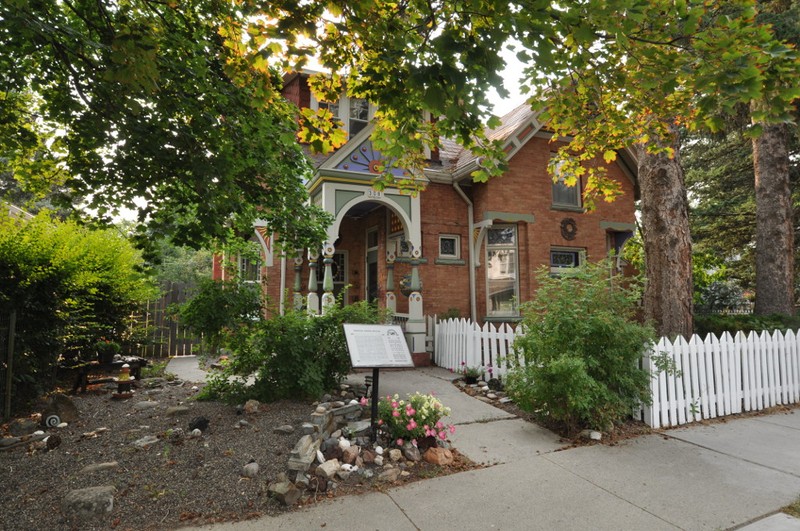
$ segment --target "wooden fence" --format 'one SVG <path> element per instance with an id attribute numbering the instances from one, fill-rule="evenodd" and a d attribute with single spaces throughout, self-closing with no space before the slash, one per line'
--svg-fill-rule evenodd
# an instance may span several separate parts
<path id="1" fill-rule="evenodd" d="M 740 332 L 734 337 L 725 332 L 719 339 L 711 333 L 704 339 L 695 335 L 688 342 L 680 336 L 674 343 L 663 337 L 642 360 L 642 366 L 651 373 L 651 405 L 642 407 L 638 413 L 641 419 L 654 428 L 676 426 L 696 421 L 749 411 L 756 411 L 779 405 L 800 403 L 800 335 L 792 331 L 782 331 L 744 334 Z M 493 325 L 488 323 L 482 327 L 465 319 L 453 319 L 436 323 L 435 364 L 458 372 L 462 365 L 492 367 L 492 375 L 501 377 L 508 373 L 508 359 L 518 356 L 512 345 L 521 332 L 508 324 Z M 655 360 L 660 356 L 673 370 L 657 370 Z"/>
<path id="2" fill-rule="evenodd" d="M 137 355 L 152 358 L 163 358 L 171 356 L 183 356 L 196 354 L 200 343 L 200 339 L 177 321 L 171 314 L 170 309 L 172 305 L 187 301 L 192 295 L 191 289 L 185 284 L 179 283 L 173 283 L 162 288 L 163 294 L 161 298 L 154 301 L 150 301 L 140 309 L 138 313 L 133 315 L 131 319 L 131 327 L 137 327 L 144 332 L 137 334 L 140 340 Z"/>

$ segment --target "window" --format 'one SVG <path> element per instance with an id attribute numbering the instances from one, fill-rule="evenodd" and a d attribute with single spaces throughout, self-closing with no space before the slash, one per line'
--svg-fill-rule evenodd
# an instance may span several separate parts
<path id="1" fill-rule="evenodd" d="M 456 259 L 460 259 L 460 236 L 456 235 L 440 235 L 439 240 L 439 255 L 441 258 Z"/>
<path id="2" fill-rule="evenodd" d="M 487 239 L 486 273 L 487 277 L 487 314 L 491 316 L 515 316 L 517 311 L 516 303 L 518 296 L 518 288 L 519 280 L 517 262 L 517 255 L 516 226 L 495 226 L 487 230 Z"/>
<path id="3" fill-rule="evenodd" d="M 351 138 L 357 134 L 366 127 L 369 117 L 369 105 L 366 99 L 358 98 L 350 98 L 349 103 L 349 134 Z"/>
<path id="4" fill-rule="evenodd" d="M 332 114 L 334 118 L 338 118 L 340 111 L 339 112 L 340 106 L 338 99 L 336 102 L 328 103 L 330 102 L 324 102 L 320 101 L 317 106 L 321 109 L 328 109 Z"/>
<path id="5" fill-rule="evenodd" d="M 238 264 L 239 270 L 239 277 L 242 282 L 260 282 L 262 278 L 261 274 L 262 266 L 262 262 L 260 258 L 257 259 L 250 257 L 239 256 Z"/>
<path id="6" fill-rule="evenodd" d="M 577 267 L 582 263 L 585 251 L 582 249 L 562 249 L 552 249 L 550 253 L 550 267 L 552 276 L 559 276 L 564 273 L 566 269 Z"/>
<path id="7" fill-rule="evenodd" d="M 332 114 L 335 120 L 339 120 L 349 133 L 349 137 L 352 138 L 366 127 L 369 121 L 370 113 L 370 105 L 367 99 L 359 98 L 352 98 L 345 96 L 334 102 L 326 102 L 320 101 L 312 96 L 311 105 L 311 109 L 328 109 Z"/>
<path id="8" fill-rule="evenodd" d="M 557 165 L 555 172 L 557 180 L 552 183 L 552 201 L 554 206 L 558 207 L 581 208 L 580 187 L 580 178 L 574 186 L 567 186 L 564 182 L 564 178 L 561 174 L 561 165 Z"/>

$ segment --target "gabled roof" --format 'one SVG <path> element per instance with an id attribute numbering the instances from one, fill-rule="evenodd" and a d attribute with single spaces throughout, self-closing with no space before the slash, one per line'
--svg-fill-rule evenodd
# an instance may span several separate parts
<path id="1" fill-rule="evenodd" d="M 523 103 L 499 119 L 502 125 L 487 131 L 486 135 L 488 140 L 499 140 L 509 160 L 532 138 L 543 129 L 544 124 L 537 119 L 542 111 L 534 111 L 528 103 Z M 458 181 L 468 178 L 479 166 L 479 157 L 450 139 L 443 139 L 440 154 L 442 165 L 441 173 L 449 173 L 453 181 Z M 638 168 L 638 158 L 634 149 L 626 148 L 619 151 L 617 161 L 625 174 L 629 177 L 636 187 L 638 196 L 637 174 Z"/>

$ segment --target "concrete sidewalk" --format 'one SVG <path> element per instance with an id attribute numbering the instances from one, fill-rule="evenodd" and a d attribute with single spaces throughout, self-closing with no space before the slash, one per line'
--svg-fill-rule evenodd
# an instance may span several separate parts
<path id="1" fill-rule="evenodd" d="M 615 446 L 597 445 L 558 451 L 563 446 L 556 435 L 460 392 L 451 382 L 455 375 L 439 368 L 381 371 L 379 394 L 435 393 L 453 411 L 450 420 L 458 426 L 452 438 L 454 446 L 474 461 L 491 465 L 481 469 L 423 481 L 379 492 L 336 499 L 277 517 L 266 517 L 258 520 L 201 527 L 194 529 L 243 531 L 262 529 L 391 530 L 442 529 L 601 529 L 618 530 L 746 528 L 750 531 L 800 531 L 800 521 L 775 512 L 800 497 L 800 411 L 737 419 L 705 426 L 697 425 L 624 441 Z M 167 369 L 190 381 L 198 381 L 173 369 L 172 362 Z M 363 382 L 363 373 L 351 378 Z"/>

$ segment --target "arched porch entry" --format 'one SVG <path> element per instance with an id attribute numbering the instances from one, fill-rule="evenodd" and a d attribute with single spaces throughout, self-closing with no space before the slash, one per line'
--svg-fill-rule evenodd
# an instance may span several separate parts
<path id="1" fill-rule="evenodd" d="M 337 296 L 346 304 L 364 300 L 373 300 L 391 311 L 397 323 L 404 327 L 411 351 L 417 353 L 425 353 L 425 325 L 421 281 L 418 268 L 423 255 L 418 198 L 402 194 L 396 190 L 376 191 L 367 183 L 324 182 L 312 198 L 327 211 L 334 215 L 334 221 L 327 230 L 328 238 L 319 251 L 308 251 L 309 278 L 308 293 L 304 301 L 296 298 L 296 303 L 304 303 L 311 313 L 325 312 L 326 308 L 335 303 Z"/>

